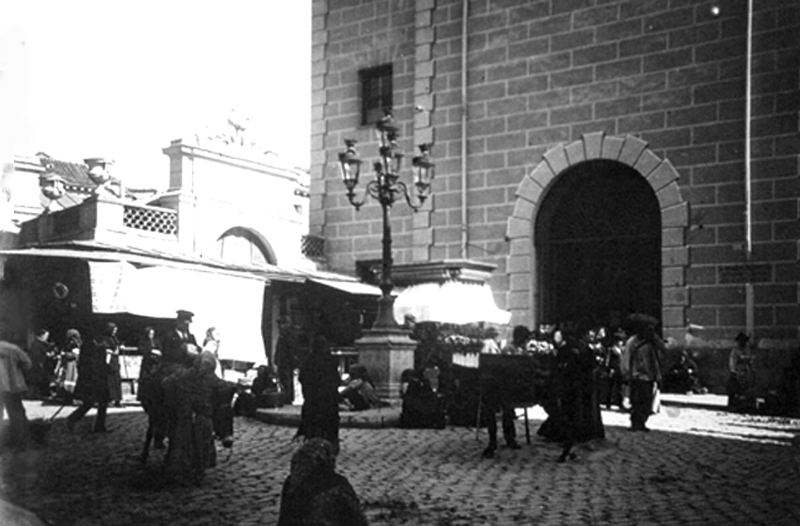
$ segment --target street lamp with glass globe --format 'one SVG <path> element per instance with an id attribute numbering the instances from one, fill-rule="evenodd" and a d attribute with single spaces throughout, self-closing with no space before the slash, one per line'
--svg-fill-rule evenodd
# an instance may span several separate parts
<path id="1" fill-rule="evenodd" d="M 413 183 L 416 193 L 399 179 L 404 155 L 400 152 L 397 144 L 398 128 L 391 113 L 387 113 L 376 125 L 379 141 L 379 161 L 374 162 L 373 169 L 375 178 L 367 184 L 365 194 L 361 200 L 357 200 L 355 190 L 359 182 L 362 161 L 355 148 L 356 141 L 352 139 L 345 139 L 346 149 L 339 153 L 339 165 L 343 183 L 346 187 L 348 200 L 358 211 L 369 196 L 377 200 L 382 209 L 383 226 L 382 241 L 382 272 L 379 286 L 383 294 L 378 301 L 378 313 L 373 329 L 398 328 L 393 312 L 394 298 L 391 294 L 393 287 L 391 274 L 393 261 L 391 249 L 392 240 L 389 210 L 396 201 L 402 196 L 415 213 L 420 209 L 431 192 L 431 183 L 434 177 L 435 164 L 429 158 L 430 144 L 419 145 L 420 154 L 412 158 Z"/>

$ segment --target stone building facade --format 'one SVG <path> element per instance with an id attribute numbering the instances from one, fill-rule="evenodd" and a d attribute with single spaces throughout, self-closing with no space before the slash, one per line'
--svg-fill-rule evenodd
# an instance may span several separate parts
<path id="1" fill-rule="evenodd" d="M 373 71 L 389 71 L 390 97 L 382 99 L 400 125 L 400 144 L 410 156 L 416 144 L 431 143 L 436 167 L 433 196 L 417 215 L 400 203 L 392 209 L 393 247 L 396 264 L 464 257 L 498 265 L 491 281 L 498 305 L 513 312 L 512 324 L 536 325 L 580 317 L 608 324 L 634 310 L 660 318 L 665 335 L 679 342 L 698 341 L 688 328 L 700 327 L 700 340 L 709 346 L 727 347 L 739 331 L 751 332 L 762 348 L 793 348 L 798 342 L 798 176 L 800 83 L 800 6 L 794 0 L 753 0 L 751 12 L 746 1 L 630 0 L 313 0 L 311 233 L 325 238 L 328 261 L 334 269 L 352 273 L 357 261 L 380 257 L 381 209 L 374 201 L 357 212 L 348 202 L 336 166 L 346 138 L 356 139 L 362 158 L 377 157 L 376 140 L 365 109 L 374 93 Z"/>

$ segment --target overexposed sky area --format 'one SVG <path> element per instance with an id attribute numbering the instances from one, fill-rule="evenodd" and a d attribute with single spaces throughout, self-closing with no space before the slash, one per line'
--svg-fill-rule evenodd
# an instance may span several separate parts
<path id="1" fill-rule="evenodd" d="M 0 31 L 24 41 L 23 59 L 11 73 L 23 82 L 14 131 L 16 153 L 29 154 L 41 151 L 65 160 L 81 161 L 85 157 L 103 156 L 115 159 L 114 173 L 133 187 L 165 187 L 168 182 L 168 160 L 161 150 L 176 138 L 187 137 L 207 126 L 224 126 L 231 110 L 250 119 L 247 135 L 265 149 L 276 152 L 292 166 L 309 167 L 311 20 L 311 0 L 12 0 L 4 5 Z"/>

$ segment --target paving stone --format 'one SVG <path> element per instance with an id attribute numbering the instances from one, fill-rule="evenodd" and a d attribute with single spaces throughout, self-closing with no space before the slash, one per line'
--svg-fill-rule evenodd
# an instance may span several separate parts
<path id="1" fill-rule="evenodd" d="M 476 440 L 475 429 L 411 430 L 392 428 L 341 429 L 342 451 L 336 466 L 347 476 L 362 499 L 371 524 L 743 524 L 797 524 L 800 520 L 800 420 L 730 414 L 713 406 L 699 408 L 690 404 L 650 418 L 651 434 L 628 432 L 629 414 L 604 410 L 607 439 L 577 446 L 578 461 L 558 464 L 559 445 L 542 442 L 534 431 L 545 416 L 538 407 L 530 410 L 532 443 L 515 452 L 501 447 L 493 460 L 479 457 L 487 439 L 483 429 Z M 47 448 L 0 454 L 0 497 L 29 509 L 54 524 L 74 525 L 117 524 L 179 525 L 186 524 L 275 524 L 279 510 L 281 485 L 288 473 L 289 460 L 299 444 L 292 440 L 297 429 L 239 417 L 235 423 L 236 442 L 231 453 L 220 450 L 220 463 L 209 472 L 201 488 L 165 488 L 159 491 L 135 489 L 130 482 L 143 472 L 137 460 L 147 420 L 137 407 L 129 407 L 110 411 L 109 420 L 115 432 L 96 436 L 86 428 L 71 435 L 57 418 Z M 56 408 L 31 406 L 28 415 L 46 414 Z M 154 452 L 149 463 L 154 466 L 163 459 L 163 452 Z M 518 419 L 517 430 L 524 437 L 523 423 Z"/>

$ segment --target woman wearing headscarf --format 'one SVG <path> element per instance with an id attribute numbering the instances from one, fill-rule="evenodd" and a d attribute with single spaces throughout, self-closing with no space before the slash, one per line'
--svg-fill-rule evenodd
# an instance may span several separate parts
<path id="1" fill-rule="evenodd" d="M 215 435 L 224 440 L 222 444 L 229 448 L 232 444 L 232 409 L 229 404 L 236 386 L 217 377 L 215 373 L 216 359 L 211 352 L 205 351 L 195 358 L 194 364 L 191 368 L 178 370 L 163 380 L 162 384 L 168 419 L 167 432 L 168 448 L 165 460 L 165 472 L 168 478 L 180 482 L 197 484 L 201 482 L 206 469 L 216 465 Z M 225 414 L 226 421 L 216 420 L 220 416 L 218 410 L 225 407 L 226 401 L 229 410 Z"/>
<path id="2" fill-rule="evenodd" d="M 303 436 L 307 440 L 313 438 L 324 438 L 333 444 L 338 450 L 339 438 L 338 389 L 340 381 L 336 360 L 330 353 L 327 341 L 323 336 L 316 336 L 312 343 L 311 352 L 302 365 L 300 371 L 299 379 L 301 383 L 304 401 L 301 411 L 301 421 L 296 436 Z"/>
<path id="3" fill-rule="evenodd" d="M 318 438 L 312 438 L 303 444 L 294 454 L 291 461 L 290 474 L 283 485 L 278 526 L 307 525 L 351 526 L 365 526 L 367 521 L 359 505 L 358 497 L 348 480 L 335 472 L 335 461 L 337 448 L 329 441 Z"/>

